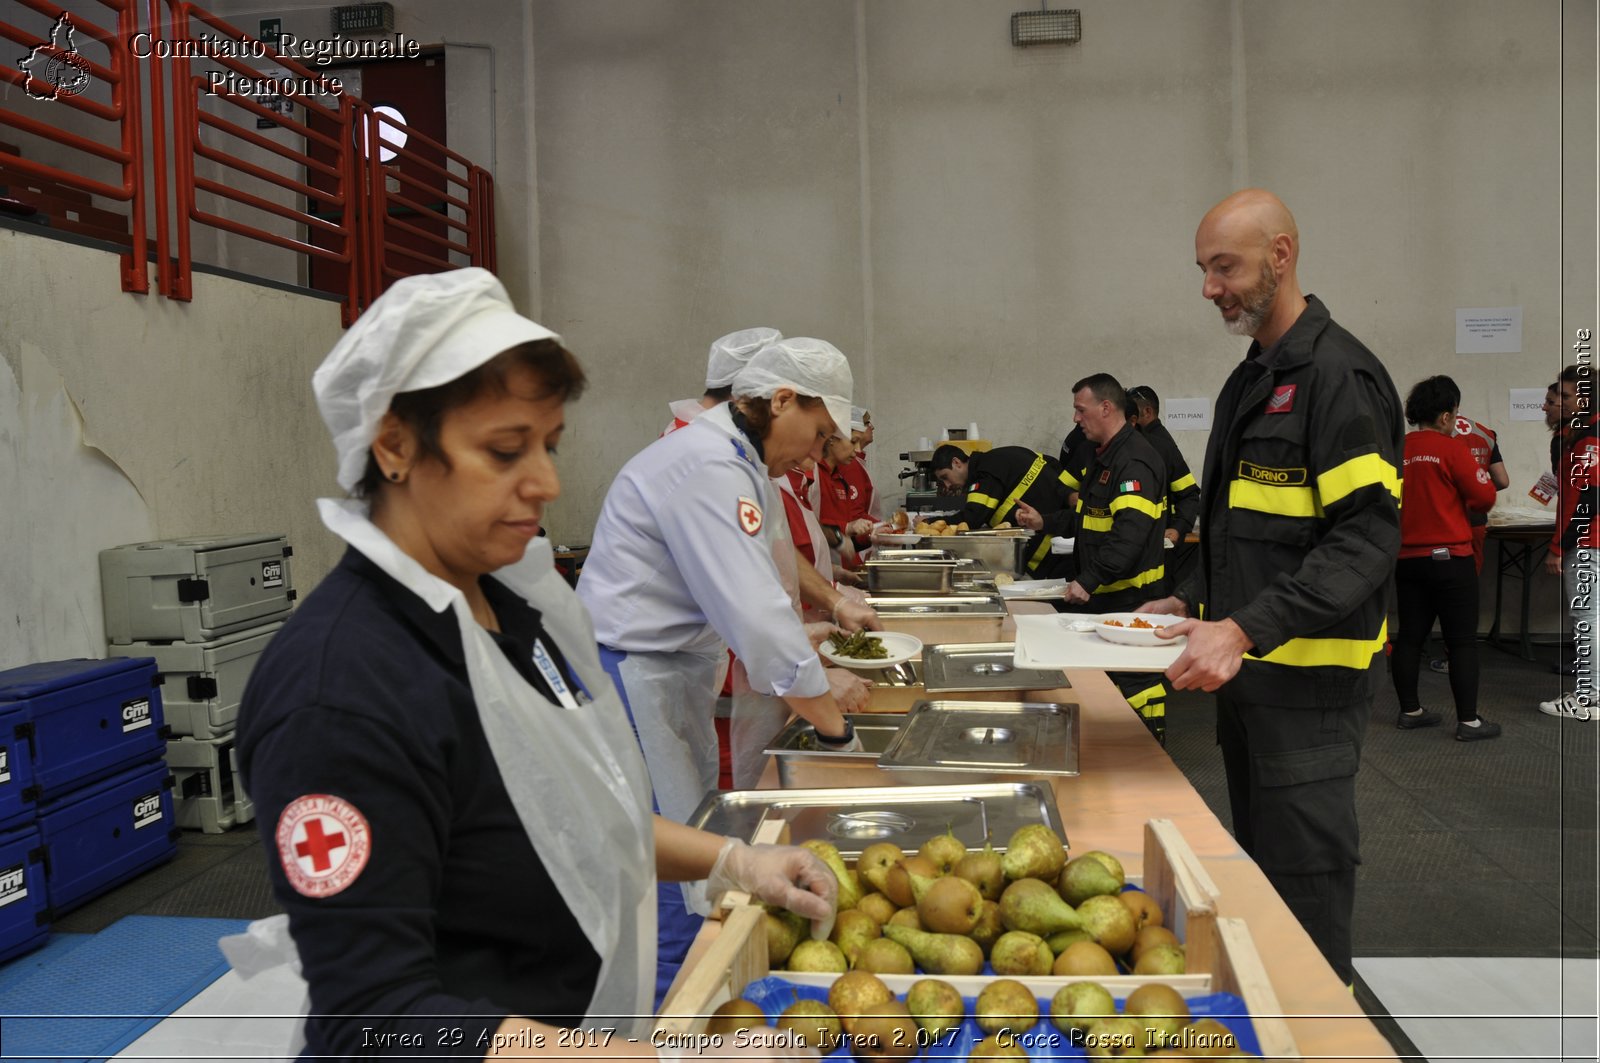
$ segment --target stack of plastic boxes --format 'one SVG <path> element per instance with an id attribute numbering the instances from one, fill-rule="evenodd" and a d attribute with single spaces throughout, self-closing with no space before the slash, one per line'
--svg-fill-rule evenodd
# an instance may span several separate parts
<path id="1" fill-rule="evenodd" d="M 246 683 L 260 654 L 287 617 L 296 596 L 290 574 L 291 549 L 284 536 L 264 534 L 160 541 L 122 546 L 101 552 L 100 563 L 109 653 L 153 658 L 164 683 L 166 720 L 170 733 L 165 755 L 173 774 L 178 826 L 216 834 L 254 819 L 253 807 L 238 776 L 235 743 L 236 716 Z"/>
<path id="2" fill-rule="evenodd" d="M 162 735 L 162 705 L 155 662 L 147 658 L 104 660 L 72 660 L 31 664 L 0 673 L 0 960 L 42 944 L 52 919 L 175 855 L 177 834 Z"/>

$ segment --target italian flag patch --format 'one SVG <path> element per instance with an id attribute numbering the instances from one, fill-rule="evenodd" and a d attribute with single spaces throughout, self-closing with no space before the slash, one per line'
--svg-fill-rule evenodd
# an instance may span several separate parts
<path id="1" fill-rule="evenodd" d="M 1138 492 L 1141 488 L 1141 483 L 1137 480 L 1122 481 L 1119 485 L 1119 492 L 1123 493 Z"/>

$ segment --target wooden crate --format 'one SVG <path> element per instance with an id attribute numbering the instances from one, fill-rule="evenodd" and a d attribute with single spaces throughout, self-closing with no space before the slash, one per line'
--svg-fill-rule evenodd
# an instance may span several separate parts
<path id="1" fill-rule="evenodd" d="M 1143 887 L 1162 908 L 1166 923 L 1186 946 L 1186 974 L 1178 976 L 1120 976 L 1091 979 L 1051 976 L 1018 978 L 1044 1000 L 1070 981 L 1097 980 L 1115 996 L 1125 998 L 1134 988 L 1150 983 L 1168 984 L 1187 997 L 1227 991 L 1245 1001 L 1264 1059 L 1295 1060 L 1301 1059 L 1245 922 L 1216 917 L 1217 891 L 1188 843 L 1170 820 L 1157 819 L 1146 822 Z M 689 971 L 658 1017 L 657 1029 L 668 1035 L 703 1034 L 711 1012 L 769 973 L 764 914 L 759 906 L 741 904 L 724 911 L 722 929 L 701 961 Z M 974 996 L 995 976 L 942 977 L 967 997 Z M 797 984 L 827 987 L 836 975 L 780 972 L 781 976 Z M 901 997 L 922 975 L 880 975 L 885 984 Z M 1141 885 L 1140 876 L 1129 880 Z"/>

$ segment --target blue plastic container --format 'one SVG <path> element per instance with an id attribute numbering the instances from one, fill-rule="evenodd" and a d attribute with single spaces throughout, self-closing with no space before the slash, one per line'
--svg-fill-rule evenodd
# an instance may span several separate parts
<path id="1" fill-rule="evenodd" d="M 24 713 L 34 784 L 41 800 L 49 800 L 164 754 L 163 716 L 155 661 L 147 658 L 80 659 L 32 664 L 0 672 L 0 714 Z"/>
<path id="2" fill-rule="evenodd" d="M 52 916 L 65 912 L 175 856 L 177 835 L 170 777 L 165 761 L 153 761 L 39 805 L 38 824 L 45 857 L 48 901 Z"/>
<path id="3" fill-rule="evenodd" d="M 0 832 L 31 824 L 38 796 L 35 786 L 29 732 L 30 717 L 24 709 L 10 705 L 9 711 L 0 711 Z"/>
<path id="4" fill-rule="evenodd" d="M 42 946 L 50 934 L 46 878 L 39 829 L 30 824 L 18 829 L 0 832 L 0 962 Z"/>

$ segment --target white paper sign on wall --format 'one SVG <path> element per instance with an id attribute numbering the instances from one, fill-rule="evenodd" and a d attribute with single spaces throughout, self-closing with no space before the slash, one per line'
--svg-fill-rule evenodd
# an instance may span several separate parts
<path id="1" fill-rule="evenodd" d="M 1186 431 L 1209 430 L 1212 426 L 1211 400 L 1207 398 L 1182 398 L 1166 400 L 1162 405 L 1161 415 L 1165 427 L 1170 431 Z"/>
<path id="2" fill-rule="evenodd" d="M 1456 354 L 1520 353 L 1522 349 L 1522 307 L 1505 307 L 1501 308 L 1456 308 Z"/>
<path id="3" fill-rule="evenodd" d="M 1543 404 L 1547 388 L 1540 388 L 1514 388 L 1509 390 L 1509 421 L 1543 421 Z"/>

